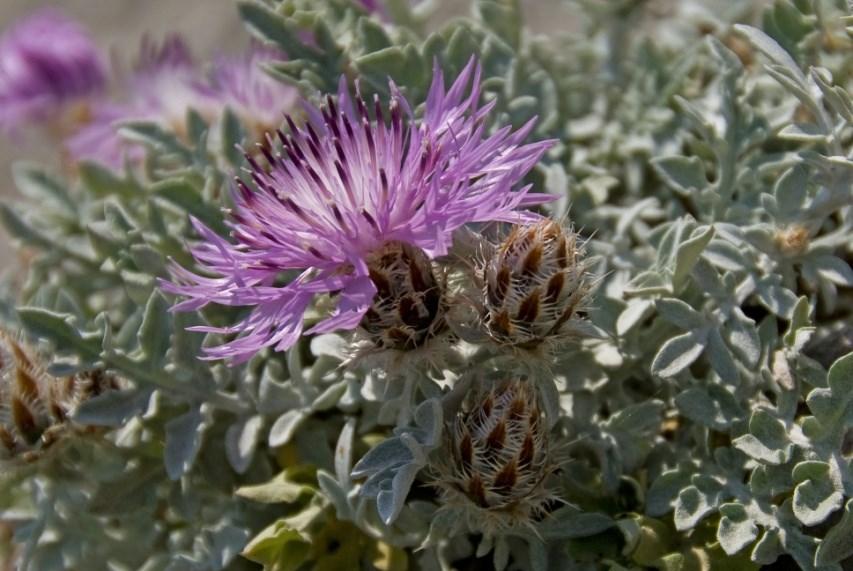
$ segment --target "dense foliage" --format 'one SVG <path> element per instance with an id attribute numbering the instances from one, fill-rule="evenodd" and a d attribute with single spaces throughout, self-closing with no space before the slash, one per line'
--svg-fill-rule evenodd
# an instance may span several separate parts
<path id="1" fill-rule="evenodd" d="M 0 491 L 10 559 L 18 557 L 22 569 L 165 570 L 272 569 L 645 569 L 683 570 L 796 565 L 803 569 L 840 570 L 853 561 L 853 238 L 853 12 L 842 0 L 572 1 L 577 32 L 537 36 L 524 26 L 522 0 L 476 0 L 470 17 L 435 23 L 428 4 L 389 0 L 382 6 L 345 0 L 241 0 L 236 6 L 253 37 L 275 53 L 257 65 L 319 107 L 358 79 L 367 124 L 381 122 L 372 106 L 405 97 L 415 118 L 423 116 L 435 65 L 449 87 L 475 57 L 482 69 L 482 102 L 494 101 L 485 121 L 488 134 L 538 118 L 519 145 L 554 140 L 524 181 L 556 200 L 530 206 L 560 224 L 519 228 L 472 219 L 432 261 L 397 244 L 381 262 L 388 288 L 374 287 L 377 317 L 353 334 L 337 331 L 297 335 L 290 347 L 261 346 L 241 363 L 198 358 L 235 339 L 234 326 L 252 309 L 200 303 L 173 313 L 175 266 L 200 271 L 226 248 L 197 248 L 229 239 L 235 213 L 247 209 L 231 179 L 236 174 L 249 197 L 277 179 L 251 176 L 277 160 L 254 146 L 278 151 L 295 139 L 312 146 L 301 125 L 318 114 L 286 101 L 295 123 L 281 122 L 282 138 L 264 140 L 270 109 L 259 119 L 232 98 L 218 108 L 199 95 L 189 96 L 178 121 L 153 111 L 100 125 L 117 132 L 124 154 L 66 156 L 62 174 L 24 163 L 13 171 L 22 200 L 2 206 L 2 220 L 20 247 L 20 268 L 10 273 L 3 316 L 8 330 L 27 335 L 41 384 L 108 375 L 111 389 L 81 395 L 52 428 L 28 432 L 25 456 L 7 445 Z M 20 343 L 4 336 L 0 425 L 20 427 L 23 402 L 34 412 L 51 400 L 29 386 L 6 356 Z M 405 312 L 407 295 L 420 299 L 440 284 L 447 297 L 433 302 L 398 348 L 387 332 Z M 340 291 L 331 286 L 305 303 L 305 321 L 314 325 L 335 312 Z M 293 283 L 296 274 L 277 271 L 258 291 Z M 501 319 L 507 306 L 525 323 L 519 338 Z M 530 299 L 545 300 L 554 282 L 565 288 L 531 311 Z M 428 339 L 430 347 L 405 352 L 412 339 Z M 472 189 L 492 174 L 468 175 Z"/>

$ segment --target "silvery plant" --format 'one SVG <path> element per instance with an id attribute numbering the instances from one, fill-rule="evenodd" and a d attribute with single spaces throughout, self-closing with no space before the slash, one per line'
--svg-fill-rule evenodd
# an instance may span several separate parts
<path id="1" fill-rule="evenodd" d="M 20 163 L 11 171 L 21 197 L 0 206 L 0 215 L 19 252 L 3 283 L 0 343 L 0 541 L 5 569 L 147 571 L 404 569 L 627 570 L 798 569 L 836 571 L 853 568 L 853 103 L 853 6 L 841 0 L 567 0 L 549 34 L 535 33 L 522 23 L 533 0 L 476 0 L 463 17 L 445 16 L 457 3 L 349 0 L 241 0 L 235 5 L 251 37 L 246 52 L 199 62 L 178 35 L 146 35 L 134 59 L 111 62 L 79 23 L 50 8 L 11 24 L 0 37 L 0 128 L 17 145 L 53 145 L 53 168 Z"/>

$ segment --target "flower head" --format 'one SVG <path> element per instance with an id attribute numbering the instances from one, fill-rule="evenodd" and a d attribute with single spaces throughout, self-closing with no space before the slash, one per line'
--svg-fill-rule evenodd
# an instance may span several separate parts
<path id="1" fill-rule="evenodd" d="M 503 241 L 497 246 L 484 243 L 484 259 L 466 280 L 472 301 L 478 315 L 474 316 L 486 338 L 499 345 L 535 356 L 544 348 L 549 348 L 580 333 L 587 326 L 578 316 L 586 307 L 590 286 L 583 249 L 576 233 L 549 219 L 543 219 L 530 224 L 513 226 Z"/>
<path id="2" fill-rule="evenodd" d="M 283 351 L 295 343 L 303 330 L 303 313 L 317 294 L 333 294 L 338 302 L 331 315 L 314 325 L 307 334 L 353 329 L 361 323 L 378 290 L 367 263 L 371 255 L 395 241 L 417 247 L 431 257 L 444 254 L 450 245 L 453 231 L 467 223 L 497 220 L 522 221 L 534 218 L 533 214 L 517 212 L 517 208 L 541 203 L 550 197 L 528 193 L 529 187 L 513 190 L 513 186 L 532 168 L 551 142 L 523 143 L 533 126 L 532 121 L 516 131 L 507 126 L 487 135 L 485 121 L 495 102 L 480 106 L 479 67 L 472 60 L 449 89 L 445 89 L 442 71 L 437 67 L 421 120 L 415 119 L 408 103 L 391 82 L 391 101 L 386 111 L 375 97 L 372 117 L 360 94 L 351 99 L 343 80 L 336 103 L 330 96 L 324 109 L 308 109 L 309 122 L 299 129 L 289 117 L 290 136 L 278 131 L 281 153 L 272 152 L 273 140 L 264 148 L 266 168 L 247 155 L 253 187 L 239 180 L 231 224 L 234 243 L 222 238 L 197 221 L 193 221 L 203 241 L 191 250 L 204 275 L 174 267 L 175 283 L 163 283 L 164 290 L 188 298 L 175 306 L 177 310 L 197 309 L 210 303 L 253 307 L 249 316 L 228 328 L 200 327 L 200 331 L 239 334 L 238 338 L 206 351 L 210 358 L 248 359 L 264 346 Z M 283 271 L 300 271 L 294 280 L 279 286 Z"/>
<path id="3" fill-rule="evenodd" d="M 531 526 L 546 511 L 548 503 L 556 498 L 547 481 L 557 467 L 549 447 L 548 430 L 539 405 L 533 383 L 523 380 L 510 380 L 471 392 L 467 404 L 445 428 L 445 451 L 436 467 L 434 485 L 442 491 L 442 508 L 457 511 L 470 529 L 490 534 L 517 527 Z"/>
<path id="4" fill-rule="evenodd" d="M 81 26 L 55 9 L 43 9 L 18 22 L 0 38 L 0 127 L 12 129 L 26 123 L 60 119 L 57 115 L 79 100 L 97 94 L 104 88 L 106 75 L 102 57 L 92 40 Z"/>

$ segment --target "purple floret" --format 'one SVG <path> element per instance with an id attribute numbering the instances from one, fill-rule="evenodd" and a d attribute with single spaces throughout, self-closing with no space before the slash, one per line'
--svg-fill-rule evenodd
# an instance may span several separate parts
<path id="1" fill-rule="evenodd" d="M 245 361 L 266 346 L 281 351 L 293 346 L 303 332 L 303 314 L 317 294 L 332 294 L 338 304 L 331 314 L 309 329 L 306 334 L 355 329 L 377 292 L 369 276 L 365 257 L 389 241 L 402 241 L 425 250 L 431 257 L 447 253 L 454 231 L 467 223 L 494 221 L 524 222 L 537 216 L 517 209 L 546 202 L 551 196 L 529 193 L 529 186 L 513 189 L 553 142 L 523 143 L 535 124 L 532 120 L 515 132 L 508 125 L 488 134 L 485 123 L 495 101 L 480 106 L 480 68 L 473 59 L 446 91 L 442 71 L 437 65 L 422 119 L 414 119 L 410 106 L 393 83 L 387 111 L 376 97 L 373 102 L 374 122 L 369 118 L 367 105 L 358 93 L 352 99 L 343 79 L 336 102 L 330 97 L 322 110 L 308 108 L 309 121 L 299 129 L 289 117 L 290 136 L 278 131 L 282 152 L 272 153 L 273 140 L 264 148 L 265 168 L 249 154 L 251 185 L 239 180 L 231 222 L 232 242 L 221 237 L 196 220 L 192 222 L 203 240 L 191 249 L 202 274 L 174 265 L 173 283 L 161 282 L 163 290 L 187 298 L 176 305 L 175 310 L 195 310 L 210 304 L 253 307 L 248 317 L 230 327 L 194 327 L 196 331 L 239 335 L 222 345 L 206 349 L 206 358 Z M 299 277 L 284 286 L 278 283 L 283 271 L 300 271 Z"/>
<path id="2" fill-rule="evenodd" d="M 101 92 L 106 84 L 106 72 L 103 59 L 90 37 L 80 25 L 56 10 L 47 8 L 37 12 L 16 23 L 0 37 L 0 126 L 6 130 L 13 130 L 28 123 L 58 120 L 58 114 L 68 105 Z"/>

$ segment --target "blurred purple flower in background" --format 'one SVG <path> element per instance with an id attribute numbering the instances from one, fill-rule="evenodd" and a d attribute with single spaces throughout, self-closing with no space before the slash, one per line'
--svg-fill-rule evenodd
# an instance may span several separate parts
<path id="1" fill-rule="evenodd" d="M 106 71 L 103 59 L 87 32 L 77 23 L 56 10 L 48 8 L 34 13 L 13 25 L 0 39 L 0 127 L 10 132 L 30 122 L 62 124 L 64 112 L 76 110 L 85 116 L 85 106 L 74 110 L 75 104 L 102 92 L 106 82 Z"/>
<path id="2" fill-rule="evenodd" d="M 193 108 L 204 116 L 209 116 L 215 108 L 215 100 L 210 90 L 203 82 L 201 74 L 194 62 L 189 49 L 183 39 L 176 35 L 168 36 L 159 46 L 148 38 L 143 38 L 139 56 L 125 88 L 127 100 L 122 102 L 103 102 L 93 110 L 91 121 L 66 141 L 66 148 L 75 160 L 93 160 L 117 169 L 125 158 L 135 162 L 145 156 L 142 147 L 122 139 L 117 132 L 123 122 L 134 121 L 150 121 L 179 134 L 183 133 L 188 109 Z"/>
<path id="3" fill-rule="evenodd" d="M 387 111 L 374 99 L 375 123 L 370 121 L 366 105 L 359 94 L 353 99 L 342 79 L 336 104 L 330 96 L 323 110 L 309 109 L 309 122 L 300 129 L 288 118 L 290 136 L 277 132 L 283 151 L 274 155 L 269 146 L 263 147 L 265 168 L 247 154 L 256 191 L 240 180 L 231 224 L 233 244 L 193 219 L 193 223 L 203 240 L 191 250 L 204 276 L 175 265 L 172 269 L 175 283 L 161 282 L 163 290 L 188 298 L 175 306 L 175 310 L 194 310 L 211 303 L 254 308 L 246 318 L 232 327 L 197 327 L 193 330 L 240 335 L 221 346 L 206 349 L 207 357 L 244 361 L 266 346 L 282 351 L 293 345 L 302 333 L 304 312 L 317 294 L 333 294 L 338 303 L 335 310 L 306 333 L 355 329 L 377 293 L 367 266 L 366 258 L 390 242 L 408 243 L 434 256 L 448 252 L 454 230 L 470 222 L 530 220 L 536 216 L 515 209 L 548 201 L 549 196 L 528 193 L 529 187 L 512 189 L 551 145 L 550 141 L 522 144 L 533 127 L 533 120 L 515 132 L 507 125 L 487 135 L 485 123 L 495 101 L 480 106 L 480 70 L 473 59 L 447 91 L 437 65 L 422 119 L 414 119 L 409 105 L 391 82 L 391 100 Z M 289 269 L 302 273 L 285 286 L 276 281 Z"/>
<path id="4" fill-rule="evenodd" d="M 93 111 L 92 121 L 67 140 L 66 147 L 75 160 L 93 160 L 114 168 L 120 167 L 126 158 L 135 163 L 144 158 L 144 149 L 139 145 L 121 138 L 118 131 L 122 123 L 130 121 L 151 121 L 182 137 L 186 135 L 187 112 L 192 108 L 211 124 L 221 119 L 226 106 L 234 112 L 247 130 L 250 142 L 261 141 L 266 132 L 273 131 L 282 123 L 284 114 L 298 101 L 298 92 L 294 87 L 281 83 L 270 76 L 260 67 L 265 63 L 286 59 L 280 51 L 254 44 L 246 54 L 218 57 L 208 75 L 196 65 L 185 42 L 179 36 L 170 36 L 160 46 L 144 39 L 138 61 L 126 85 L 126 101 L 117 103 L 105 102 Z"/>
<path id="5" fill-rule="evenodd" d="M 250 139 L 254 141 L 262 141 L 265 133 L 273 131 L 281 125 L 285 113 L 291 111 L 299 99 L 298 90 L 271 77 L 262 67 L 265 64 L 286 59 L 284 54 L 278 50 L 255 44 L 246 54 L 235 56 L 222 56 L 217 59 L 211 72 L 211 92 L 218 102 L 229 107 L 249 130 Z"/>

